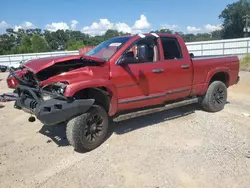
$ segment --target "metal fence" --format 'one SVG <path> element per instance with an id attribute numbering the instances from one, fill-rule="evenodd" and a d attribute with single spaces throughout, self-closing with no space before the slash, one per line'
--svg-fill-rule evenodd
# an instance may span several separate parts
<path id="1" fill-rule="evenodd" d="M 220 40 L 213 41 L 191 42 L 186 43 L 188 49 L 190 53 L 192 53 L 196 56 L 208 56 L 229 55 L 244 55 L 250 53 L 250 38 L 242 38 L 238 39 Z M 5 64 L 3 65 L 14 66 L 18 66 L 19 62 L 22 60 L 30 59 L 47 57 L 51 56 L 72 55 L 80 54 L 79 53 L 79 51 L 62 51 L 58 52 L 54 52 L 38 53 L 20 54 L 6 55 L 0 56 L 0 65 Z"/>
<path id="2" fill-rule="evenodd" d="M 196 56 L 209 56 L 228 55 L 244 55 L 250 53 L 250 38 L 242 38 L 238 39 L 218 40 L 212 41 L 192 42 L 186 43 L 188 49 L 190 53 L 192 53 Z"/>

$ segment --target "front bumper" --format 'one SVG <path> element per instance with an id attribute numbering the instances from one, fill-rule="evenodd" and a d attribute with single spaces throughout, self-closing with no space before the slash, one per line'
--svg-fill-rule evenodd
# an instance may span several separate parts
<path id="1" fill-rule="evenodd" d="M 82 99 L 71 101 L 69 101 L 61 99 L 52 99 L 46 100 L 44 101 L 38 98 L 38 96 L 34 97 L 31 97 L 36 93 L 33 91 L 33 88 L 18 86 L 18 97 L 14 105 L 15 108 L 18 109 L 22 110 L 28 113 L 32 114 L 45 125 L 52 125 L 66 121 L 80 114 L 84 113 L 93 105 L 94 101 L 94 99 Z M 27 92 L 32 94 L 27 96 L 23 93 Z"/>

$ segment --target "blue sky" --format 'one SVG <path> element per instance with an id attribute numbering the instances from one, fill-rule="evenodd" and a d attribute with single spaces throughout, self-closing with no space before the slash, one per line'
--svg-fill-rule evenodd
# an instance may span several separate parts
<path id="1" fill-rule="evenodd" d="M 222 10 L 230 3 L 237 2 L 234 0 L 212 0 L 208 1 L 194 0 L 49 0 L 1 0 L 0 23 L 0 32 L 2 32 L 8 27 L 17 28 L 25 28 L 23 29 L 38 27 L 44 29 L 54 30 L 59 29 L 76 29 L 94 35 L 103 33 L 108 29 L 117 29 L 121 31 L 136 33 L 139 32 L 145 32 L 166 27 L 177 31 L 192 32 L 202 32 L 211 31 L 219 28 L 221 23 L 218 17 Z"/>

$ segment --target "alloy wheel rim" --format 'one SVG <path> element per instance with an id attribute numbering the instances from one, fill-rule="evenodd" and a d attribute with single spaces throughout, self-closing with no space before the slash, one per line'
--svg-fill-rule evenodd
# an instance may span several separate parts
<path id="1" fill-rule="evenodd" d="M 88 118 L 86 126 L 84 130 L 84 136 L 88 141 L 89 142 L 95 142 L 101 134 L 103 130 L 103 124 L 102 126 L 103 120 L 103 118 L 99 115 L 95 113 L 96 114 L 93 114 Z"/>
<path id="2" fill-rule="evenodd" d="M 223 104 L 225 99 L 225 91 L 220 87 L 219 87 L 214 91 L 213 96 L 213 103 L 216 104 Z"/>

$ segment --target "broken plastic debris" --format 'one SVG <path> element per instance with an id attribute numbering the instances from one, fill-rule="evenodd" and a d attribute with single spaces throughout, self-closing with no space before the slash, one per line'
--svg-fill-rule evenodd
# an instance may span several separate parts
<path id="1" fill-rule="evenodd" d="M 15 93 L 5 93 L 1 95 L 0 96 L 0 101 L 3 102 L 11 101 L 15 101 L 17 97 L 17 94 Z"/>
<path id="2" fill-rule="evenodd" d="M 248 158 L 250 158 L 250 151 L 249 151 L 245 153 L 245 157 Z"/>
<path id="3" fill-rule="evenodd" d="M 247 117 L 250 117 L 250 114 L 248 113 L 243 113 L 241 114 Z"/>

